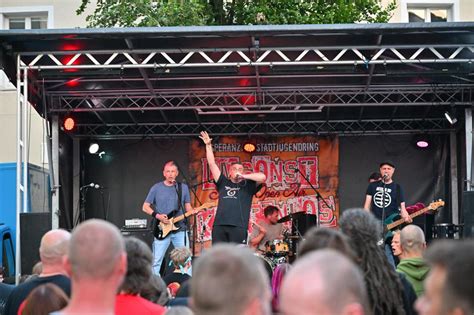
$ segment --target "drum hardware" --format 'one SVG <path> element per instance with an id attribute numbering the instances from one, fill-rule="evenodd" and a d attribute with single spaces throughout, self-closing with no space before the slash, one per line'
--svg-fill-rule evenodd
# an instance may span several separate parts
<path id="1" fill-rule="evenodd" d="M 432 228 L 432 238 L 435 239 L 458 239 L 462 237 L 463 231 L 463 225 L 457 225 L 450 223 L 441 223 L 439 224 L 435 224 Z"/>

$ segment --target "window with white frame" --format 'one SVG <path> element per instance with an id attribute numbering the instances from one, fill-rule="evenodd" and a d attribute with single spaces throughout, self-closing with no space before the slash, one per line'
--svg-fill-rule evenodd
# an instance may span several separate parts
<path id="1" fill-rule="evenodd" d="M 450 22 L 459 20 L 459 0 L 401 0 L 402 18 L 402 22 Z"/>
<path id="2" fill-rule="evenodd" d="M 53 27 L 53 6 L 22 6 L 20 7 L 0 7 L 0 29 L 20 30 L 25 29 L 45 29 Z M 14 85 L 10 83 L 4 72 L 0 69 L 0 90 L 6 90 L 15 89 Z"/>

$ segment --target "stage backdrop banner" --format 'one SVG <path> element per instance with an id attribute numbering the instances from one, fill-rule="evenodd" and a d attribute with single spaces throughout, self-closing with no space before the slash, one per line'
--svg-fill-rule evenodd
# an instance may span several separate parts
<path id="1" fill-rule="evenodd" d="M 224 176 L 228 175 L 230 167 L 233 163 L 241 163 L 244 167 L 246 173 L 253 172 L 263 172 L 266 176 L 266 182 L 253 199 L 250 219 L 258 221 L 263 218 L 263 209 L 269 205 L 277 206 L 280 210 L 280 218 L 285 217 L 291 213 L 302 212 L 315 215 L 319 212 L 320 226 L 336 227 L 338 223 L 339 208 L 338 193 L 338 177 L 339 145 L 338 137 L 306 137 L 253 137 L 250 142 L 246 138 L 230 137 L 221 137 L 213 140 L 213 147 L 216 162 Z M 201 202 L 216 201 L 218 196 L 207 162 L 204 144 L 199 140 L 193 140 L 190 144 L 190 177 L 193 181 L 190 185 L 196 185 L 196 194 Z M 210 246 L 214 217 L 216 208 L 202 211 L 196 215 L 195 247 L 196 253 L 200 252 L 201 248 Z M 243 145 L 248 142 L 255 144 L 256 150 L 252 153 L 243 152 Z M 318 200 L 316 194 L 311 185 L 319 192 L 324 200 Z M 195 199 L 193 207 L 199 206 L 199 202 Z M 249 224 L 249 233 L 252 229 L 252 224 Z M 306 176 L 307 180 L 302 175 Z"/>

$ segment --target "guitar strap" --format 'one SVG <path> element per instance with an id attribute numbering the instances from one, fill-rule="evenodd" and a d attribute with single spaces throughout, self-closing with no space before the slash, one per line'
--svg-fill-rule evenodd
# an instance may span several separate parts
<path id="1" fill-rule="evenodd" d="M 178 214 L 180 210 L 184 210 L 182 208 L 182 183 L 180 182 L 177 183 L 178 187 L 177 191 L 178 199 L 178 209 L 177 207 L 178 212 Z M 184 211 L 181 212 L 184 214 Z"/>
<path id="2" fill-rule="evenodd" d="M 400 203 L 401 205 L 400 198 L 400 186 L 397 182 L 396 185 L 396 202 L 397 208 L 400 208 Z"/>

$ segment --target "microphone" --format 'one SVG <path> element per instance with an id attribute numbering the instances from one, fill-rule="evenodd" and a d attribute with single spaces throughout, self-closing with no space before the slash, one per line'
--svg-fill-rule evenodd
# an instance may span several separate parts
<path id="1" fill-rule="evenodd" d="M 384 180 L 388 178 L 388 174 L 384 174 L 382 178 L 384 179 Z"/>

